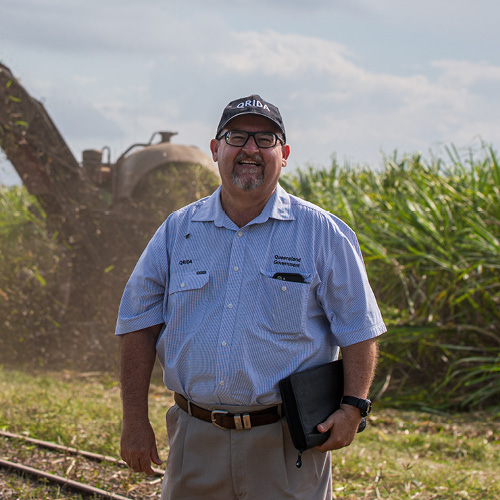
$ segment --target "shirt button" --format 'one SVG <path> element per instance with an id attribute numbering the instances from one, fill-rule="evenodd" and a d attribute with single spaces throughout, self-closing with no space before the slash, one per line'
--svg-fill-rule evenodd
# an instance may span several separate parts
<path id="1" fill-rule="evenodd" d="M 284 285 L 281 289 L 283 290 L 281 291 L 286 291 L 287 289 L 286 285 L 285 287 Z"/>
<path id="2" fill-rule="evenodd" d="M 223 345 L 221 346 L 226 346 L 227 344 L 226 340 L 225 342 L 224 340 L 221 344 Z"/>
<path id="3" fill-rule="evenodd" d="M 183 289 L 186 285 L 183 281 L 180 285 Z"/>
<path id="4" fill-rule="evenodd" d="M 234 266 L 233 270 L 236 272 L 239 270 L 238 266 Z"/>
<path id="5" fill-rule="evenodd" d="M 240 231 L 236 234 L 240 237 L 243 236 L 243 232 L 241 231 Z"/>
<path id="6" fill-rule="evenodd" d="M 228 307 L 230 309 L 234 308 L 233 307 L 233 304 L 229 304 Z"/>
<path id="7" fill-rule="evenodd" d="M 220 381 L 219 384 L 221 386 L 222 386 L 226 383 L 224 381 Z"/>

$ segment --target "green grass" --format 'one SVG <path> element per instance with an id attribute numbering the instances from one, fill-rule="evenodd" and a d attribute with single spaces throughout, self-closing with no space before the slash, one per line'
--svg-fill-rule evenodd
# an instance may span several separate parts
<path id="1" fill-rule="evenodd" d="M 500 491 L 500 482 L 490 464 L 498 463 L 500 448 L 498 440 L 499 421 L 481 414 L 458 414 L 447 416 L 439 416 L 406 411 L 382 410 L 371 419 L 371 431 L 361 436 L 343 452 L 340 461 L 333 470 L 341 475 L 348 471 L 347 477 L 337 482 L 337 498 L 361 496 L 362 489 L 372 498 L 408 499 L 413 498 L 434 498 L 443 499 L 460 498 L 489 499 L 497 498 Z"/>
<path id="2" fill-rule="evenodd" d="M 491 413 L 435 415 L 419 412 L 376 407 L 367 431 L 359 435 L 350 447 L 333 453 L 333 476 L 334 498 L 439 499 L 495 499 L 500 497 L 500 480 L 497 476 L 497 466 L 500 461 L 500 420 Z M 33 437 L 56 442 L 118 457 L 120 432 L 121 410 L 119 388 L 113 376 L 100 374 L 51 373 L 28 375 L 22 372 L 0 369 L 0 428 L 17 433 L 26 433 Z M 157 435 L 160 455 L 164 460 L 169 452 L 164 422 L 165 412 L 172 403 L 171 395 L 163 388 L 161 381 L 155 379 L 150 391 L 150 410 L 152 423 Z"/>
<path id="3" fill-rule="evenodd" d="M 0 369 L 0 395 L 2 403 L 0 411 L 0 428 L 16 433 L 27 432 L 30 436 L 82 448 L 88 448 L 95 452 L 119 457 L 119 439 L 121 428 L 121 403 L 118 383 L 111 375 L 94 373 L 84 374 L 67 372 L 33 375 L 25 372 Z M 166 445 L 166 432 L 163 428 L 164 417 L 163 410 L 171 404 L 171 396 L 164 388 L 160 379 L 151 385 L 150 400 L 152 422 L 158 431 L 159 437 Z"/>

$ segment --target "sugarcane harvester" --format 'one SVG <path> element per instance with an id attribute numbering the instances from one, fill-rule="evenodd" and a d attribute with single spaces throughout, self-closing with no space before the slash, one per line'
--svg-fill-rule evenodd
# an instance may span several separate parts
<path id="1" fill-rule="evenodd" d="M 87 310 L 92 308 L 102 289 L 122 286 L 135 261 L 156 228 L 170 211 L 197 198 L 211 193 L 218 183 L 217 170 L 210 157 L 195 147 L 170 142 L 173 132 L 156 132 L 147 143 L 132 145 L 112 164 L 108 147 L 83 151 L 81 164 L 77 161 L 41 102 L 32 97 L 7 67 L 0 63 L 0 146 L 16 170 L 30 194 L 36 197 L 45 214 L 49 231 L 57 233 L 63 247 L 71 253 L 72 297 Z M 109 283 L 111 276 L 117 277 Z"/>

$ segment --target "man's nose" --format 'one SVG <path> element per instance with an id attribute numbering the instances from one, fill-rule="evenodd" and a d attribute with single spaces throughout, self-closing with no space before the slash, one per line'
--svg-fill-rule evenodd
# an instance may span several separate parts
<path id="1" fill-rule="evenodd" d="M 244 150 L 259 151 L 259 147 L 258 147 L 254 136 L 249 136 L 245 144 L 242 148 Z"/>

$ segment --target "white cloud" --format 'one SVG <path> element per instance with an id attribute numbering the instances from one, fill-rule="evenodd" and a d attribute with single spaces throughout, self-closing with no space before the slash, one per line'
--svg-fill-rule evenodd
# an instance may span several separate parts
<path id="1" fill-rule="evenodd" d="M 316 38 L 268 31 L 264 33 L 251 32 L 241 33 L 232 33 L 228 47 L 209 56 L 220 71 L 257 81 L 264 76 L 275 78 L 276 86 L 286 89 L 295 89 L 289 93 L 289 100 L 305 100 L 332 106 L 339 106 L 343 109 L 370 111 L 384 106 L 386 114 L 392 114 L 396 110 L 420 114 L 422 110 L 429 111 L 433 109 L 462 112 L 469 105 L 476 105 L 481 96 L 475 96 L 471 85 L 484 81 L 500 81 L 500 67 L 463 61 L 436 61 L 431 65 L 439 71 L 435 81 L 421 73 L 406 77 L 366 70 L 351 61 L 353 54 L 345 47 L 337 43 Z"/>
<path id="2" fill-rule="evenodd" d="M 500 66 L 496 66 L 485 62 L 475 62 L 459 60 L 439 60 L 431 63 L 433 67 L 437 68 L 442 71 L 439 80 L 445 85 L 455 85 L 470 86 L 479 82 L 490 81 L 500 83 Z"/>
<path id="3" fill-rule="evenodd" d="M 345 58 L 349 53 L 347 48 L 337 43 L 321 39 L 291 34 L 281 34 L 270 30 L 264 33 L 248 32 L 234 32 L 230 34 L 230 41 L 224 49 L 212 55 L 212 59 L 219 69 L 228 72 L 235 72 L 245 75 L 257 75 L 262 74 L 287 78 L 300 79 L 304 74 L 325 75 L 332 75 L 360 71 Z"/>
<path id="4" fill-rule="evenodd" d="M 76 85 L 82 86 L 86 86 L 90 84 L 94 84 L 99 82 L 99 78 L 96 76 L 94 76 L 74 75 L 72 78 Z"/>

